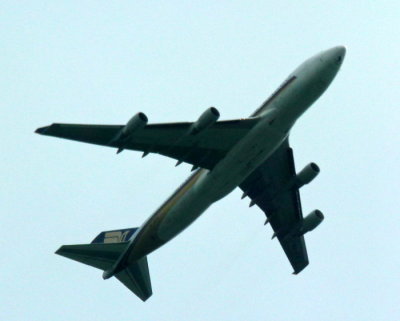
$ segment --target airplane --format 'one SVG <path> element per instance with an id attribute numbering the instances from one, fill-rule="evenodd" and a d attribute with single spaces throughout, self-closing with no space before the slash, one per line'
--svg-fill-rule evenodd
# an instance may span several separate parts
<path id="1" fill-rule="evenodd" d="M 193 165 L 192 174 L 140 227 L 101 232 L 90 244 L 63 245 L 55 253 L 105 271 L 102 279 L 108 279 L 114 276 L 142 300 L 145 301 L 153 294 L 147 260 L 148 255 L 175 237 L 192 223 L 210 206 L 230 193 L 238 186 L 243 192 L 242 198 L 250 197 L 250 206 L 257 205 L 266 215 L 265 225 L 269 223 L 274 231 L 272 238 L 277 237 L 296 275 L 309 264 L 304 235 L 316 228 L 324 219 L 322 212 L 316 209 L 303 218 L 299 189 L 313 180 L 321 170 L 312 162 L 296 174 L 293 152 L 289 144 L 289 132 L 297 120 L 323 93 L 334 79 L 344 60 L 346 49 L 341 45 L 321 52 L 302 63 L 260 107 L 247 118 L 241 119 L 218 121 L 220 114 L 216 108 L 210 107 L 194 122 L 148 124 L 148 117 L 142 111 L 133 116 L 126 125 L 90 125 L 57 123 L 35 130 L 39 134 L 116 148 L 118 154 L 124 150 L 143 151 L 143 157 L 150 153 L 156 153 L 176 159 L 178 165 L 184 162 Z"/>

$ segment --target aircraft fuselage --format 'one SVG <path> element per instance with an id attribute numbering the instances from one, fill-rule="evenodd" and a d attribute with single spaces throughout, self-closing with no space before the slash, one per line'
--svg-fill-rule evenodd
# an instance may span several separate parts
<path id="1" fill-rule="evenodd" d="M 259 119 L 257 123 L 228 153 L 212 170 L 200 169 L 193 173 L 179 189 L 137 230 L 125 252 L 120 258 L 113 270 L 106 272 L 105 279 L 111 276 L 123 265 L 128 265 L 158 248 L 176 236 L 198 218 L 210 205 L 229 194 L 240 184 L 274 152 L 287 137 L 291 128 L 299 117 L 320 97 L 330 84 L 339 69 L 345 53 L 345 48 L 340 46 L 325 51 L 307 60 L 297 68 L 267 101 L 250 116 Z"/>

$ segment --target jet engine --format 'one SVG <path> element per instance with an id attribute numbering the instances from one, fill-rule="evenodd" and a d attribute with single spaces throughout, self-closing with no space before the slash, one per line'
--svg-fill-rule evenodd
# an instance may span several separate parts
<path id="1" fill-rule="evenodd" d="M 219 111 L 214 107 L 211 107 L 207 109 L 191 127 L 189 131 L 190 135 L 195 135 L 208 128 L 212 126 L 219 119 L 220 115 Z"/>
<path id="2" fill-rule="evenodd" d="M 121 133 L 121 138 L 125 138 L 129 136 L 134 132 L 137 130 L 145 127 L 148 121 L 147 115 L 143 114 L 145 113 L 139 112 L 130 119 L 126 125 L 122 128 Z"/>
<path id="3" fill-rule="evenodd" d="M 143 113 L 142 112 L 138 112 L 137 114 L 132 117 L 111 142 L 110 144 L 115 143 L 119 146 L 117 152 L 117 154 L 121 153 L 124 149 L 132 134 L 138 130 L 144 128 L 147 124 L 148 120 L 147 116 Z"/>
<path id="4" fill-rule="evenodd" d="M 295 181 L 295 185 L 297 188 L 301 188 L 303 186 L 309 183 L 319 174 L 320 170 L 318 166 L 314 163 L 310 163 L 301 170 L 296 176 Z"/>
<path id="5" fill-rule="evenodd" d="M 324 216 L 322 212 L 318 210 L 314 210 L 304 218 L 299 228 L 298 232 L 301 236 L 313 230 L 324 220 Z"/>

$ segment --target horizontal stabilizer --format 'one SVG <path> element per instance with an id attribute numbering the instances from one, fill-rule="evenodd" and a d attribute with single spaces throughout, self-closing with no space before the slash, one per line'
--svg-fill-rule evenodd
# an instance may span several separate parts
<path id="1" fill-rule="evenodd" d="M 111 243 L 105 244 L 101 243 L 95 244 L 66 245 L 60 247 L 55 253 L 57 254 L 102 270 L 106 270 L 111 268 L 115 262 L 123 252 L 128 244 L 128 242 L 121 243 Z"/>
<path id="2" fill-rule="evenodd" d="M 142 300 L 145 301 L 152 295 L 152 288 L 150 278 L 149 270 L 147 261 L 147 257 L 145 256 L 115 275 L 115 277 Z"/>
<path id="3" fill-rule="evenodd" d="M 68 245 L 61 246 L 56 252 L 57 254 L 90 266 L 106 271 L 111 271 L 115 268 L 115 264 L 123 259 L 124 253 L 129 250 L 128 247 L 131 242 L 127 241 L 132 238 L 137 228 L 126 229 L 101 232 L 90 244 Z M 147 300 L 152 294 L 152 289 L 147 261 L 147 257 L 143 257 L 138 260 L 128 265 L 123 265 L 114 276 L 143 301 Z"/>

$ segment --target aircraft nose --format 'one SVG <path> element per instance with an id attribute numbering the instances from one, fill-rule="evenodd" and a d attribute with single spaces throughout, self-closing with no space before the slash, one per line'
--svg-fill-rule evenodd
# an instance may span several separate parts
<path id="1" fill-rule="evenodd" d="M 342 63 L 344 59 L 346 52 L 346 48 L 343 46 L 337 46 L 327 50 L 324 54 L 324 57 L 326 61 L 334 64 L 340 66 Z"/>
<path id="2" fill-rule="evenodd" d="M 343 46 L 338 46 L 334 48 L 335 52 L 335 57 L 334 59 L 337 64 L 341 64 L 344 59 L 346 52 L 346 48 Z"/>
<path id="3" fill-rule="evenodd" d="M 340 68 L 343 62 L 346 52 L 346 48 L 343 46 L 337 46 L 332 48 L 331 48 L 322 52 L 317 56 L 320 63 L 317 65 L 319 66 L 316 71 L 316 79 L 326 88 L 332 81 L 336 75 Z"/>

